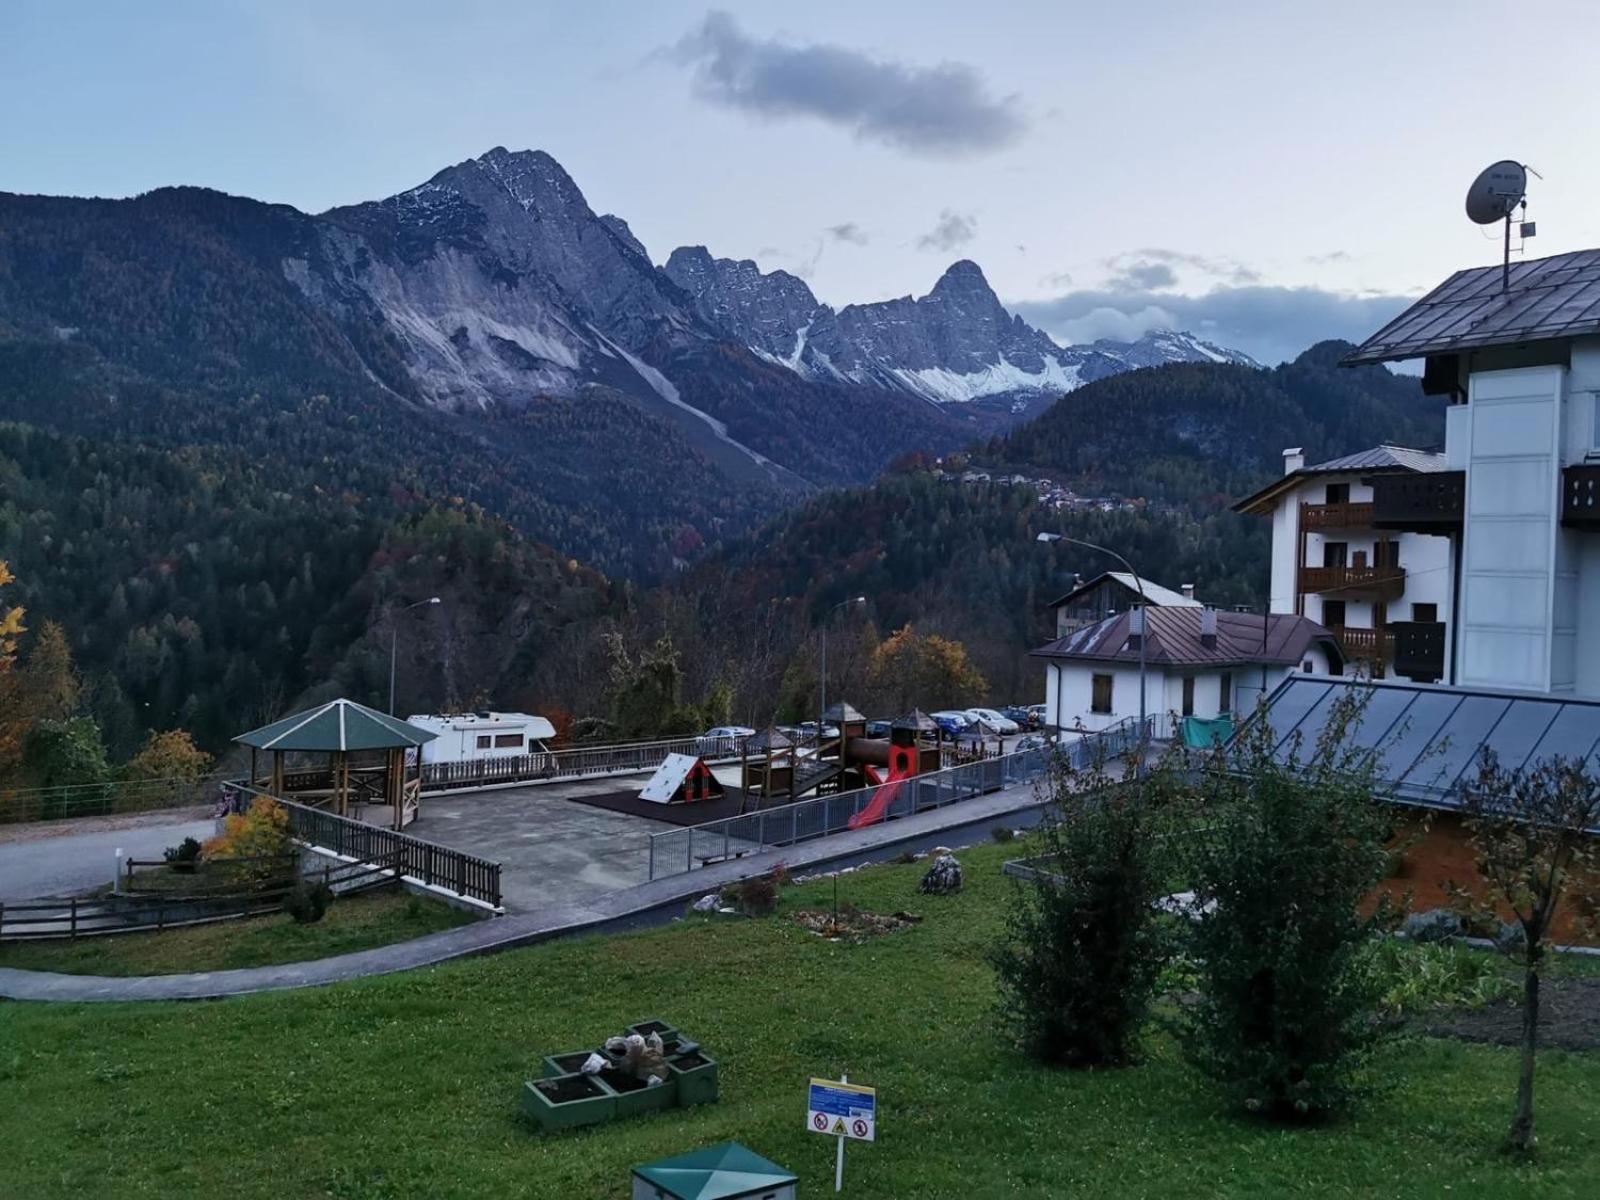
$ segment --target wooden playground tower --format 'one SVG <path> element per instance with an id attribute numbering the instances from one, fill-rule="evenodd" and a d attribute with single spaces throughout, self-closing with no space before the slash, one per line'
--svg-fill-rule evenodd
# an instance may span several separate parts
<path id="1" fill-rule="evenodd" d="M 882 782 L 881 772 L 898 769 L 902 774 L 923 774 L 939 770 L 944 759 L 944 733 L 937 723 L 915 708 L 891 723 L 889 739 L 866 737 L 867 718 L 847 702 L 840 701 L 823 713 L 824 724 L 838 727 L 837 737 L 819 738 L 815 749 L 807 754 L 784 732 L 771 726 L 746 739 L 741 748 L 741 786 L 747 806 L 768 807 L 775 803 L 787 803 L 811 795 L 829 794 L 869 787 Z"/>

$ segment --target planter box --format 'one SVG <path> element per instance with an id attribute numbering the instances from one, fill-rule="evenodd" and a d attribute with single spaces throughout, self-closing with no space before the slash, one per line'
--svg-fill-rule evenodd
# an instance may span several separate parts
<path id="1" fill-rule="evenodd" d="M 617 1096 L 590 1077 L 581 1075 L 565 1075 L 542 1080 L 526 1082 L 523 1095 L 523 1111 L 535 1121 L 543 1132 L 552 1132 L 607 1121 L 616 1114 Z"/>
<path id="2" fill-rule="evenodd" d="M 675 1027 L 658 1019 L 651 1019 L 627 1027 L 628 1033 L 636 1033 L 646 1037 L 653 1032 L 660 1034 L 664 1042 L 670 1039 L 675 1039 L 678 1031 Z"/>
<path id="3" fill-rule="evenodd" d="M 639 1115 L 672 1107 L 678 1103 L 678 1088 L 670 1070 L 667 1080 L 653 1087 L 644 1082 L 617 1072 L 602 1072 L 598 1079 L 615 1097 L 615 1115 L 620 1118 Z"/>
<path id="4" fill-rule="evenodd" d="M 716 1102 L 719 1098 L 717 1064 L 702 1052 L 686 1055 L 669 1061 L 670 1082 L 676 1084 L 677 1103 L 682 1107 Z"/>
<path id="5" fill-rule="evenodd" d="M 580 1073 L 580 1067 L 592 1053 L 597 1053 L 609 1061 L 615 1061 L 601 1049 L 581 1050 L 546 1056 L 542 1061 L 542 1078 L 552 1078 L 563 1075 Z"/>

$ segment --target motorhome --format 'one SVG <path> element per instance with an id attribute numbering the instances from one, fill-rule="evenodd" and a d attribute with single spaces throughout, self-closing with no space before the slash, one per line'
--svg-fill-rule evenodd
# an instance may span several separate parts
<path id="1" fill-rule="evenodd" d="M 549 749 L 545 743 L 556 735 L 553 725 L 543 717 L 523 713 L 484 711 L 469 713 L 412 715 L 407 722 L 439 735 L 423 747 L 423 764 L 482 761 L 486 759 L 544 753 Z"/>

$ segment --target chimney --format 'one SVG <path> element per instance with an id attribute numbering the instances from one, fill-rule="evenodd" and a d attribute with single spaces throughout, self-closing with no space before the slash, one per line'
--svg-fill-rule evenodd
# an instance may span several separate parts
<path id="1" fill-rule="evenodd" d="M 1195 585 L 1192 583 L 1185 583 L 1181 585 L 1182 594 L 1185 598 L 1192 600 L 1195 596 Z"/>
<path id="2" fill-rule="evenodd" d="M 1283 451 L 1284 469 L 1285 475 L 1291 474 L 1305 466 L 1305 460 L 1303 448 L 1287 448 Z"/>
<path id="3" fill-rule="evenodd" d="M 1133 607 L 1130 611 L 1129 634 L 1127 645 L 1129 649 L 1137 649 L 1142 645 L 1145 633 L 1145 608 L 1141 605 Z"/>
<path id="4" fill-rule="evenodd" d="M 1207 606 L 1201 613 L 1201 645 L 1206 648 L 1215 648 L 1217 641 L 1217 610 Z"/>

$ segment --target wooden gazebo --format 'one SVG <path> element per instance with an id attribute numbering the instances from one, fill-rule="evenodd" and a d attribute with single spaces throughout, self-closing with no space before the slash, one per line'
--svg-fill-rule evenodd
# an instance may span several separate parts
<path id="1" fill-rule="evenodd" d="M 250 749 L 250 783 L 277 796 L 398 830 L 415 819 L 421 799 L 421 746 L 438 735 L 346 699 L 338 699 L 233 738 Z M 285 761 L 288 755 L 325 757 L 328 765 L 310 769 Z M 271 753 L 270 773 L 262 777 L 260 770 L 262 753 Z"/>

